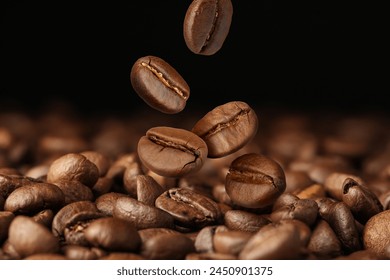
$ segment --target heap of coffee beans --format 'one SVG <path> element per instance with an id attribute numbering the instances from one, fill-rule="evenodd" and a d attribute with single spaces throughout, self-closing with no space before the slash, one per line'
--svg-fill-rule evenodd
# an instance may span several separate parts
<path id="1" fill-rule="evenodd" d="M 130 80 L 134 90 L 155 112 L 142 115 L 142 109 L 134 115 L 115 117 L 77 115 L 71 108 L 54 106 L 40 114 L 31 115 L 20 111 L 0 112 L 0 259 L 127 260 L 164 259 L 203 260 L 234 259 L 238 260 L 261 259 L 390 259 L 390 136 L 388 116 L 375 115 L 301 114 L 284 111 L 263 111 L 260 130 L 258 108 L 243 101 L 234 100 L 210 109 L 205 115 L 199 116 L 197 112 L 184 110 L 190 97 L 190 88 L 183 77 L 164 59 L 148 54 L 135 62 L 131 70 Z M 184 20 L 184 38 L 189 50 L 198 55 L 212 55 L 221 48 L 230 28 L 233 10 L 231 0 L 215 1 L 194 0 L 189 7 Z M 182 112 L 181 118 L 164 118 Z"/>

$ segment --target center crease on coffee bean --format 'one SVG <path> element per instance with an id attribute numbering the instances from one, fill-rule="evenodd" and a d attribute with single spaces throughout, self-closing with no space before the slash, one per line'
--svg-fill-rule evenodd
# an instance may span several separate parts
<path id="1" fill-rule="evenodd" d="M 214 31 L 216 27 L 216 23 L 219 15 L 218 10 L 218 1 L 216 1 L 215 6 L 216 6 L 215 10 L 216 10 L 212 25 L 211 26 L 210 31 L 209 31 L 205 41 L 200 51 L 201 52 L 206 48 L 209 42 L 209 40 L 214 32 Z"/>
<path id="2" fill-rule="evenodd" d="M 200 156 L 200 152 L 197 150 L 193 148 L 179 144 L 175 143 L 171 141 L 167 141 L 158 137 L 154 136 L 149 136 L 149 140 L 157 144 L 162 146 L 162 149 L 169 148 L 177 149 L 178 150 L 194 155 L 195 158 L 193 162 L 195 162 L 198 158 Z"/>
<path id="3" fill-rule="evenodd" d="M 203 135 L 201 135 L 201 137 L 206 139 L 212 136 L 222 130 L 235 125 L 243 118 L 248 116 L 250 112 L 250 110 L 242 110 L 237 113 L 237 114 L 233 116 L 232 120 L 229 121 L 224 123 L 219 123 Z"/>
<path id="4" fill-rule="evenodd" d="M 273 178 L 268 175 L 264 174 L 260 172 L 240 171 L 234 170 L 230 170 L 229 172 L 234 178 L 237 181 L 247 182 L 248 178 L 252 178 L 251 183 L 261 184 L 265 183 L 272 184 L 272 186 L 275 186 Z"/>
<path id="5" fill-rule="evenodd" d="M 164 78 L 164 75 L 155 68 L 153 67 L 149 64 L 143 62 L 140 64 L 144 67 L 148 68 L 159 80 L 169 88 L 173 90 L 176 93 L 182 98 L 185 100 L 188 98 L 183 91 L 182 91 L 177 87 L 173 86 L 169 81 L 168 79 Z"/>

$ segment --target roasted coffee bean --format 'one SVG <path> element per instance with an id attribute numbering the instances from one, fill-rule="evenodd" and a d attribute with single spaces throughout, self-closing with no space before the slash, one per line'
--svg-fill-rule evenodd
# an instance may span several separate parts
<path id="1" fill-rule="evenodd" d="M 323 184 L 328 195 L 337 200 L 342 201 L 344 190 L 345 192 L 346 186 L 348 188 L 353 185 L 365 185 L 365 183 L 362 178 L 359 177 L 349 173 L 331 172 L 325 179 L 324 184 Z"/>
<path id="2" fill-rule="evenodd" d="M 375 215 L 368 220 L 364 227 L 363 236 L 363 240 L 364 248 L 371 250 L 380 256 L 384 255 L 387 248 L 390 244 L 390 210 L 385 210 Z"/>
<path id="3" fill-rule="evenodd" d="M 32 217 L 34 221 L 43 225 L 47 227 L 47 228 L 51 228 L 52 223 L 54 216 L 54 211 L 50 209 L 46 209 L 39 212 L 33 216 Z"/>
<path id="4" fill-rule="evenodd" d="M 316 199 L 327 196 L 326 195 L 326 192 L 324 186 L 321 184 L 313 184 L 309 186 L 297 193 L 296 196 L 301 199 Z"/>
<path id="5" fill-rule="evenodd" d="M 232 20 L 233 10 L 233 6 L 231 0 L 193 0 L 187 10 L 185 15 L 183 27 L 183 33 L 186 45 L 193 53 L 203 55 L 212 55 L 219 51 L 224 43 L 229 32 Z"/>
<path id="6" fill-rule="evenodd" d="M 296 227 L 299 233 L 300 239 L 300 241 L 303 246 L 307 246 L 308 243 L 310 239 L 312 232 L 311 227 L 310 227 L 305 223 L 299 220 L 295 219 L 287 219 L 279 221 L 278 224 L 291 224 Z"/>
<path id="7" fill-rule="evenodd" d="M 160 175 L 170 177 L 180 177 L 199 170 L 203 165 L 207 156 L 208 151 L 206 143 L 199 137 L 190 131 L 184 129 L 169 127 L 155 127 L 150 129 L 146 132 L 146 136 L 141 137 L 138 144 L 138 154 L 141 161 L 147 168 Z"/>
<path id="8" fill-rule="evenodd" d="M 5 202 L 4 209 L 11 212 L 25 214 L 31 213 L 35 213 L 42 210 L 47 209 L 57 210 L 63 206 L 64 202 L 64 195 L 60 188 L 53 184 L 47 183 L 36 183 L 34 184 L 20 187 L 13 191 L 8 197 Z"/>
<path id="9" fill-rule="evenodd" d="M 55 182 L 55 185 L 60 188 L 64 195 L 64 203 L 65 205 L 78 201 L 88 201 L 86 200 L 93 201 L 94 199 L 94 195 L 91 188 L 85 185 L 79 181 L 75 180 L 71 181 L 62 179 Z"/>
<path id="10" fill-rule="evenodd" d="M 125 220 L 117 218 L 111 217 L 104 217 L 106 218 L 97 219 L 91 222 L 84 232 L 85 237 L 88 242 L 93 246 L 102 248 L 109 251 L 136 251 L 139 247 L 141 243 L 141 239 L 135 227 L 130 223 Z"/>
<path id="11" fill-rule="evenodd" d="M 15 216 L 12 212 L 8 211 L 0 211 L 0 245 L 7 239 L 8 235 L 8 230 L 11 223 Z"/>
<path id="12" fill-rule="evenodd" d="M 99 212 L 91 212 L 84 212 L 78 213 L 72 217 L 68 223 L 67 223 L 65 228 L 63 232 L 63 236 L 65 240 L 65 244 L 74 245 L 85 246 L 89 246 L 90 244 L 87 238 L 85 233 L 90 224 L 99 219 L 105 216 Z"/>
<path id="13" fill-rule="evenodd" d="M 341 242 L 343 247 L 344 252 L 349 253 L 361 249 L 362 247 L 359 234 L 355 220 L 352 213 L 347 205 L 343 202 L 332 201 L 330 198 L 322 198 L 316 201 L 319 207 L 319 213 L 322 218 L 329 224 L 334 231 Z"/>
<path id="14" fill-rule="evenodd" d="M 256 232 L 262 227 L 270 223 L 271 222 L 266 216 L 248 212 L 243 210 L 230 210 L 225 213 L 224 218 L 224 224 L 231 230 L 236 230 L 252 232 Z"/>
<path id="15" fill-rule="evenodd" d="M 129 197 L 119 197 L 116 202 L 114 208 L 113 212 L 113 216 L 126 220 L 133 224 L 137 229 L 154 228 L 162 227 L 167 228 L 173 228 L 174 224 L 174 220 L 172 216 L 168 213 L 160 209 L 143 203 L 133 198 Z"/>
<path id="16" fill-rule="evenodd" d="M 147 228 L 138 230 L 140 237 L 142 242 L 146 242 L 146 241 L 154 236 L 161 234 L 169 233 L 172 234 L 181 234 L 180 232 L 170 228 Z"/>
<path id="17" fill-rule="evenodd" d="M 134 198 L 137 198 L 137 176 L 140 175 L 144 175 L 141 164 L 138 162 L 134 162 L 129 165 L 125 170 L 125 171 L 123 175 L 123 185 L 124 189 L 128 194 Z"/>
<path id="18" fill-rule="evenodd" d="M 154 206 L 155 204 L 155 200 L 166 190 L 162 186 L 155 181 L 152 176 L 146 175 L 138 175 L 137 177 L 136 175 L 137 195 L 137 200 L 146 204 L 150 206 Z"/>
<path id="19" fill-rule="evenodd" d="M 53 219 L 52 225 L 52 229 L 53 235 L 57 237 L 62 236 L 65 228 L 73 221 L 75 216 L 79 215 L 88 214 L 92 212 L 97 214 L 99 211 L 96 206 L 94 202 L 88 201 L 77 201 L 79 202 L 74 202 L 67 205 L 61 208 L 55 215 Z"/>
<path id="20" fill-rule="evenodd" d="M 114 184 L 114 180 L 113 179 L 106 176 L 104 177 L 99 177 L 97 181 L 94 185 L 91 190 L 95 197 L 100 197 L 100 196 L 110 192 Z"/>
<path id="21" fill-rule="evenodd" d="M 214 226 L 206 226 L 201 229 L 197 235 L 195 239 L 194 244 L 196 251 L 196 252 L 201 253 L 214 252 L 214 250 L 213 237 L 216 231 L 217 225 L 212 225 Z"/>
<path id="22" fill-rule="evenodd" d="M 382 193 L 379 197 L 379 199 L 382 205 L 384 210 L 390 210 L 390 189 L 389 191 Z"/>
<path id="23" fill-rule="evenodd" d="M 270 219 L 275 223 L 287 219 L 295 219 L 299 220 L 303 222 L 309 226 L 312 226 L 315 222 L 317 218 L 318 212 L 318 205 L 314 200 L 310 199 L 297 199 L 299 200 L 287 204 L 275 210 L 270 214 Z"/>
<path id="24" fill-rule="evenodd" d="M 256 134 L 258 129 L 258 118 L 255 111 L 246 103 L 241 101 L 232 101 L 216 107 L 205 115 L 193 126 L 192 131 L 193 132 L 204 140 L 208 148 L 208 157 L 213 158 L 218 158 L 226 156 L 235 152 L 242 148 L 252 140 Z"/>
<path id="25" fill-rule="evenodd" d="M 49 168 L 47 175 L 47 182 L 52 183 L 61 180 L 66 180 L 70 181 L 74 180 L 79 181 L 89 187 L 93 187 L 99 177 L 99 171 L 95 164 L 90 161 L 84 156 L 78 153 L 68 153 L 58 158 L 52 162 Z"/>
<path id="26" fill-rule="evenodd" d="M 98 210 L 108 216 L 112 216 L 115 205 L 118 198 L 123 197 L 128 197 L 128 195 L 123 193 L 111 192 L 104 194 L 96 198 L 95 203 Z"/>
<path id="27" fill-rule="evenodd" d="M 110 160 L 107 156 L 100 152 L 96 151 L 88 150 L 89 151 L 84 151 L 80 153 L 80 154 L 84 156 L 91 162 L 95 164 L 98 169 L 100 177 L 105 176 L 109 168 L 110 164 Z"/>
<path id="28" fill-rule="evenodd" d="M 59 242 L 48 229 L 44 226 L 36 222 L 31 218 L 23 215 L 17 215 L 13 220 L 10 225 L 9 230 L 9 234 L 8 239 L 10 243 L 15 249 L 18 254 L 23 258 L 36 254 L 41 253 L 55 253 L 59 252 Z"/>
<path id="29" fill-rule="evenodd" d="M 237 255 L 239 254 L 245 245 L 248 241 L 254 234 L 246 231 L 227 231 L 223 232 L 216 232 L 213 237 L 213 245 L 215 252 L 224 254 Z"/>
<path id="30" fill-rule="evenodd" d="M 149 238 L 143 242 L 141 247 L 140 252 L 143 257 L 147 259 L 157 260 L 166 259 L 184 259 L 187 254 L 195 252 L 194 242 L 189 238 L 182 234 L 170 233 L 161 233 Z"/>
<path id="31" fill-rule="evenodd" d="M 131 84 L 136 93 L 151 107 L 164 113 L 173 114 L 181 112 L 185 107 L 190 94 L 190 87 L 181 75 L 167 62 L 161 58 L 149 55 L 140 58 L 133 64 L 130 75 Z"/>
<path id="32" fill-rule="evenodd" d="M 382 256 L 377 254 L 373 251 L 371 250 L 363 249 L 351 253 L 347 255 L 340 256 L 334 259 L 339 260 L 380 260 L 387 259 Z"/>
<path id="33" fill-rule="evenodd" d="M 189 228 L 198 228 L 217 223 L 221 217 L 221 212 L 217 203 L 211 199 L 199 193 L 183 188 L 171 188 L 160 195 L 155 202 L 155 206 L 167 212 L 173 216 L 177 225 Z"/>
<path id="34" fill-rule="evenodd" d="M 226 191 L 233 202 L 238 205 L 249 208 L 263 208 L 273 204 L 278 197 L 285 191 L 286 185 L 284 171 L 278 163 L 272 159 L 264 155 L 252 153 L 240 156 L 232 162 L 228 173 L 226 177 Z"/>
<path id="35" fill-rule="evenodd" d="M 74 260 L 94 260 L 99 259 L 107 255 L 107 252 L 102 249 L 94 247 L 86 247 L 75 245 L 66 245 L 61 248 L 61 250 L 67 259 Z"/>
<path id="36" fill-rule="evenodd" d="M 302 246 L 298 229 L 293 224 L 273 224 L 273 223 L 263 227 L 248 240 L 238 256 L 239 259 L 244 260 L 267 260 L 271 259 L 275 260 L 294 259 L 300 259 Z"/>
<path id="37" fill-rule="evenodd" d="M 1 196 L 5 199 L 7 198 L 10 193 L 11 193 L 16 189 L 22 186 L 24 186 L 31 185 L 42 181 L 36 179 L 24 176 L 16 175 L 6 175 L 0 174 L 0 196 Z"/>
<path id="38" fill-rule="evenodd" d="M 336 257 L 342 255 L 342 245 L 339 239 L 334 231 L 328 223 L 324 220 L 320 219 L 315 226 L 312 232 L 308 246 L 308 250 L 314 254 L 321 259 L 328 259 Z"/>

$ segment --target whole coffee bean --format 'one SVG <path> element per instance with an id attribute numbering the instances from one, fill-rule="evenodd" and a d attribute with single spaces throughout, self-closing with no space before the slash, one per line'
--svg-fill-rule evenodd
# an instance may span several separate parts
<path id="1" fill-rule="evenodd" d="M 88 201 L 86 200 L 93 201 L 94 199 L 94 195 L 91 188 L 76 180 L 72 180 L 72 181 L 62 179 L 57 181 L 56 181 L 55 185 L 60 188 L 64 195 L 64 203 L 65 205 L 78 201 Z"/>
<path id="2" fill-rule="evenodd" d="M 249 208 L 263 208 L 273 204 L 278 197 L 285 191 L 286 185 L 284 172 L 281 166 L 274 160 L 264 155 L 253 153 L 240 156 L 232 162 L 228 173 L 226 177 L 226 182 L 225 186 L 228 194 L 232 201 L 237 205 Z"/>
<path id="3" fill-rule="evenodd" d="M 99 177 L 97 181 L 93 187 L 92 188 L 92 192 L 96 198 L 104 194 L 109 193 L 114 185 L 114 181 L 113 179 L 106 176 L 102 177 Z"/>
<path id="4" fill-rule="evenodd" d="M 53 184 L 47 183 L 36 183 L 34 184 L 20 187 L 13 191 L 8 197 L 5 202 L 4 209 L 11 212 L 24 214 L 33 213 L 46 209 L 50 209 L 57 210 L 63 206 L 64 202 L 64 195 L 60 188 Z"/>
<path id="5" fill-rule="evenodd" d="M 190 50 L 196 54 L 205 55 L 212 55 L 219 51 L 224 43 L 229 32 L 233 13 L 233 6 L 231 0 L 196 0 L 191 2 L 186 12 L 183 27 L 183 33 L 186 45 Z"/>
<path id="6" fill-rule="evenodd" d="M 15 216 L 12 212 L 8 211 L 0 211 L 0 245 L 7 239 L 8 235 L 8 230 L 11 223 Z"/>
<path id="7" fill-rule="evenodd" d="M 137 195 L 137 200 L 142 202 L 148 205 L 153 206 L 155 205 L 155 200 L 166 190 L 162 186 L 155 181 L 152 176 L 146 175 L 138 175 L 137 177 L 136 175 Z"/>
<path id="8" fill-rule="evenodd" d="M 345 186 L 358 185 L 365 185 L 365 183 L 362 178 L 359 177 L 352 174 L 346 173 L 336 172 L 332 172 L 326 177 L 323 185 L 324 185 L 325 189 L 329 196 L 340 201 L 342 201 L 343 194 L 345 187 Z"/>
<path id="9" fill-rule="evenodd" d="M 363 236 L 363 240 L 364 248 L 372 251 L 379 255 L 384 255 L 387 248 L 390 244 L 390 210 L 385 210 L 375 215 L 368 220 L 364 227 Z"/>
<path id="10" fill-rule="evenodd" d="M 319 207 L 319 213 L 322 218 L 327 221 L 338 237 L 342 244 L 344 252 L 349 253 L 358 250 L 362 248 L 360 237 L 356 223 L 352 213 L 348 206 L 343 202 L 332 201 L 330 198 L 322 198 L 316 201 Z"/>
<path id="11" fill-rule="evenodd" d="M 99 171 L 95 164 L 90 161 L 84 156 L 78 153 L 68 153 L 58 158 L 52 162 L 49 168 L 47 175 L 47 182 L 52 183 L 61 180 L 66 180 L 70 181 L 74 180 L 79 181 L 89 187 L 93 187 L 99 177 Z"/>
<path id="12" fill-rule="evenodd" d="M 252 140 L 257 133 L 258 125 L 258 118 L 255 112 L 247 103 L 240 101 L 232 101 L 216 107 L 205 115 L 193 126 L 192 131 L 193 132 L 204 140 L 208 148 L 208 157 L 213 158 L 218 158 L 226 156 L 235 152 L 242 148 Z"/>
<path id="13" fill-rule="evenodd" d="M 228 231 L 224 232 L 218 232 L 214 234 L 213 239 L 213 243 L 215 252 L 225 254 L 238 255 L 241 251 L 250 238 L 252 237 L 254 233 L 247 232 L 243 231 Z"/>
<path id="14" fill-rule="evenodd" d="M 104 217 L 106 218 L 97 219 L 91 222 L 84 232 L 85 237 L 90 244 L 95 247 L 99 247 L 109 251 L 136 251 L 139 247 L 141 243 L 141 239 L 135 227 L 130 223 L 125 220 L 117 218 L 111 217 Z"/>
<path id="15" fill-rule="evenodd" d="M 110 166 L 110 161 L 109 157 L 102 153 L 97 151 L 87 150 L 89 151 L 84 151 L 80 153 L 80 154 L 84 156 L 90 161 L 95 164 L 98 169 L 100 177 L 105 176 Z"/>
<path id="16" fill-rule="evenodd" d="M 197 235 L 195 239 L 194 244 L 196 251 L 196 252 L 201 253 L 210 252 L 214 252 L 214 250 L 213 237 L 216 231 L 217 225 L 212 225 L 214 226 L 206 226 L 201 229 Z"/>
<path id="17" fill-rule="evenodd" d="M 108 216 L 112 216 L 115 205 L 118 198 L 123 197 L 128 197 L 128 195 L 123 193 L 111 192 L 104 194 L 96 198 L 95 203 L 98 210 Z"/>
<path id="18" fill-rule="evenodd" d="M 221 217 L 221 212 L 217 203 L 213 200 L 199 193 L 183 188 L 171 188 L 163 193 L 156 199 L 155 204 L 156 206 L 172 215 L 175 220 L 175 223 L 182 227 L 191 228 L 198 228 L 217 223 Z"/>
<path id="19" fill-rule="evenodd" d="M 138 154 L 141 161 L 147 168 L 160 175 L 170 177 L 179 177 L 199 170 L 203 165 L 207 156 L 208 151 L 206 143 L 199 137 L 190 131 L 183 129 L 168 127 L 155 127 L 150 129 L 146 132 L 146 136 L 141 137 L 138 144 Z"/>
<path id="20" fill-rule="evenodd" d="M 342 245 L 336 234 L 326 220 L 320 219 L 315 226 L 312 232 L 308 246 L 308 250 L 314 254 L 321 259 L 325 259 L 332 258 L 342 255 Z"/>
<path id="21" fill-rule="evenodd" d="M 384 210 L 390 210 L 390 188 L 389 190 L 383 193 L 379 196 L 379 199 L 382 205 Z"/>
<path id="22" fill-rule="evenodd" d="M 168 233 L 171 234 L 181 234 L 180 232 L 170 228 L 144 228 L 146 229 L 142 229 L 138 230 L 142 243 L 146 242 L 149 239 L 157 235 L 162 234 Z"/>
<path id="23" fill-rule="evenodd" d="M 32 218 L 23 215 L 19 215 L 14 218 L 10 225 L 9 230 L 9 241 L 21 257 L 24 258 L 28 256 L 40 253 L 55 253 L 59 252 L 59 242 L 48 229 L 44 226 L 36 222 L 34 222 Z"/>
<path id="24" fill-rule="evenodd" d="M 54 211 L 50 209 L 46 209 L 39 212 L 33 216 L 32 217 L 34 221 L 43 225 L 47 227 L 47 228 L 51 228 L 52 223 L 54 216 Z"/>
<path id="25" fill-rule="evenodd" d="M 172 216 L 168 213 L 156 207 L 150 206 L 130 197 L 121 197 L 118 198 L 114 207 L 113 214 L 114 218 L 115 217 L 121 218 L 130 222 L 138 229 L 153 228 L 163 227 L 166 228 L 173 228 L 174 224 L 174 220 Z"/>
<path id="26" fill-rule="evenodd" d="M 123 175 L 123 185 L 124 189 L 128 194 L 134 198 L 137 198 L 137 179 L 136 179 L 138 175 L 143 175 L 144 173 L 142 167 L 142 165 L 138 162 L 134 162 L 129 165 L 125 170 L 125 171 Z"/>
<path id="27" fill-rule="evenodd" d="M 53 235 L 57 237 L 63 235 L 64 230 L 73 220 L 75 216 L 85 213 L 89 213 L 93 212 L 95 213 L 99 212 L 94 202 L 88 201 L 78 201 L 69 204 L 61 208 L 55 215 L 53 219 L 52 226 L 52 231 Z"/>
<path id="28" fill-rule="evenodd" d="M 185 107 L 190 94 L 190 88 L 182 76 L 167 62 L 161 58 L 149 55 L 139 58 L 132 67 L 130 75 L 131 84 L 136 93 L 151 107 L 164 113 L 173 114 L 181 112 Z"/>
<path id="29" fill-rule="evenodd" d="M 147 259 L 158 260 L 162 260 L 166 259 L 170 260 L 177 259 L 184 259 L 187 254 L 195 252 L 194 242 L 183 234 L 169 233 L 162 233 L 152 237 L 148 239 L 142 243 L 140 251 L 141 255 Z"/>
<path id="30" fill-rule="evenodd" d="M 265 216 L 253 213 L 242 210 L 230 210 L 225 213 L 224 218 L 224 224 L 231 230 L 237 230 L 251 232 L 257 232 L 260 228 L 272 222 Z"/>
<path id="31" fill-rule="evenodd" d="M 249 239 L 237 257 L 242 260 L 267 260 L 271 259 L 276 260 L 293 259 L 297 259 L 301 258 L 301 252 L 302 246 L 298 229 L 293 224 L 269 224 L 262 228 Z"/>
<path id="32" fill-rule="evenodd" d="M 312 232 L 310 227 L 305 223 L 299 220 L 295 219 L 287 219 L 279 221 L 279 224 L 291 224 L 296 227 L 299 233 L 300 239 L 300 241 L 303 246 L 307 246 L 308 243 L 310 239 Z"/>
<path id="33" fill-rule="evenodd" d="M 7 198 L 10 193 L 11 193 L 16 189 L 22 186 L 24 186 L 31 185 L 42 181 L 36 179 L 24 176 L 16 175 L 6 175 L 0 174 L 0 196 L 1 196 L 5 199 Z"/>
<path id="34" fill-rule="evenodd" d="M 93 247 L 86 247 L 75 245 L 66 245 L 61 248 L 61 250 L 67 259 L 74 260 L 94 260 L 99 259 L 107 255 L 107 253 L 103 250 L 99 248 Z"/>

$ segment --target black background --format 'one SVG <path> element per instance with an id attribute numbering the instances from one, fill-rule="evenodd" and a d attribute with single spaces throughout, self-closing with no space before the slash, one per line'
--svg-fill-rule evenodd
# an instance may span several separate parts
<path id="1" fill-rule="evenodd" d="M 376 38 L 372 34 L 365 14 L 357 14 L 349 7 L 327 1 L 270 1 L 232 0 L 234 9 L 230 32 L 221 50 L 212 56 L 202 56 L 194 54 L 186 47 L 183 37 L 183 21 L 191 0 L 148 1 L 15 1 L 4 1 L 1 10 L 0 32 L 1 106 L 5 108 L 20 107 L 26 110 L 41 110 L 51 99 L 67 102 L 84 112 L 111 112 L 131 112 L 137 109 L 150 110 L 131 88 L 129 77 L 131 67 L 138 58 L 145 55 L 159 56 L 171 64 L 187 81 L 192 91 L 186 109 L 200 109 L 208 111 L 214 106 L 233 100 L 242 100 L 255 107 L 265 108 L 280 107 L 296 110 L 359 111 L 387 111 L 386 92 L 379 86 L 381 78 L 371 63 L 377 60 Z"/>

